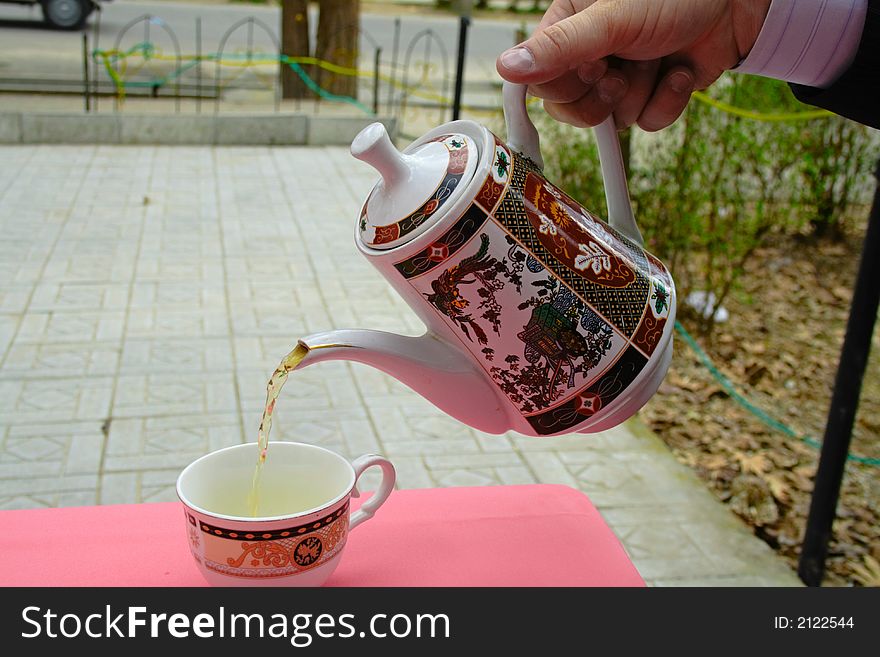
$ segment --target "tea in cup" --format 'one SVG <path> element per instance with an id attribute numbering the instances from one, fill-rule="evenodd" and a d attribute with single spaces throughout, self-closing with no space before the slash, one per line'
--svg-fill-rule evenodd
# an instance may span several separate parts
<path id="1" fill-rule="evenodd" d="M 186 527 L 191 552 L 206 580 L 214 586 L 321 586 L 338 566 L 350 530 L 372 517 L 389 496 L 395 484 L 395 470 L 389 460 L 377 455 L 364 455 L 351 462 L 329 449 L 303 443 L 274 442 L 261 474 L 257 517 L 250 514 L 254 463 L 254 445 L 246 444 L 226 448 L 203 456 L 185 468 L 177 480 L 177 494 L 184 506 Z M 350 497 L 359 495 L 356 484 L 361 474 L 373 465 L 381 467 L 382 479 L 378 491 L 355 512 L 350 514 Z"/>

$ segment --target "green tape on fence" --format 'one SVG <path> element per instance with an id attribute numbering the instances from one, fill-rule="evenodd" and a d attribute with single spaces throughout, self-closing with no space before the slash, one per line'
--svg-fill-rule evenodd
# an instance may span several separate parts
<path id="1" fill-rule="evenodd" d="M 187 71 L 202 62 L 227 63 L 234 62 L 238 65 L 244 64 L 248 66 L 269 63 L 281 63 L 291 68 L 311 91 L 322 98 L 334 102 L 341 102 L 349 104 L 369 115 L 374 115 L 373 111 L 352 97 L 332 93 L 322 88 L 306 73 L 295 59 L 282 54 L 274 55 L 259 53 L 224 53 L 221 60 L 220 53 L 212 53 L 197 57 L 190 55 L 172 56 L 164 55 L 150 42 L 141 42 L 124 51 L 109 50 L 95 50 L 92 54 L 93 58 L 100 58 L 108 74 L 116 86 L 119 96 L 124 95 L 125 88 L 151 88 L 165 85 L 179 78 Z M 115 62 L 122 61 L 137 53 L 146 60 L 153 59 L 161 61 L 178 61 L 189 60 L 167 74 L 148 81 L 128 81 L 123 79 L 124 74 L 114 68 Z M 348 69 L 327 63 L 335 72 L 345 75 L 358 75 L 357 69 Z"/>
<path id="2" fill-rule="evenodd" d="M 325 99 L 336 102 L 344 102 L 354 106 L 366 113 L 372 115 L 373 112 L 354 98 L 347 96 L 334 94 L 325 90 L 312 80 L 296 62 L 288 61 L 283 62 L 290 67 L 302 80 L 310 90 Z"/>
<path id="3" fill-rule="evenodd" d="M 674 327 L 701 362 L 729 395 L 736 402 L 769 427 L 791 437 L 799 440 L 816 449 L 821 449 L 821 443 L 810 437 L 799 433 L 787 425 L 772 416 L 754 404 L 740 393 L 733 384 L 712 362 L 696 341 L 677 320 Z M 847 460 L 865 465 L 880 466 L 880 459 L 848 454 Z"/>
<path id="4" fill-rule="evenodd" d="M 246 66 L 278 62 L 288 65 L 312 92 L 326 100 L 351 104 L 367 114 L 373 115 L 372 111 L 354 98 L 349 96 L 334 94 L 320 87 L 302 68 L 301 64 L 318 65 L 336 74 L 360 77 L 365 73 L 355 67 L 347 67 L 311 57 L 291 57 L 281 54 L 252 53 L 213 53 L 198 57 L 194 55 L 165 55 L 151 42 L 141 42 L 124 51 L 114 50 L 96 50 L 91 54 L 95 58 L 101 58 L 108 74 L 116 86 L 120 96 L 124 95 L 125 88 L 150 88 L 164 85 L 180 77 L 188 70 L 203 61 L 212 62 L 223 65 L 241 65 L 243 61 Z M 794 112 L 761 112 L 737 107 L 713 98 L 706 93 L 697 91 L 692 94 L 692 98 L 723 112 L 756 121 L 790 122 L 826 119 L 836 115 L 826 110 L 809 110 Z M 173 71 L 150 81 L 127 81 L 111 65 L 138 54 L 146 60 L 186 62 Z M 443 105 L 451 105 L 451 99 L 437 95 L 429 96 Z M 403 86 L 395 80 L 380 76 L 385 81 L 396 86 Z"/>

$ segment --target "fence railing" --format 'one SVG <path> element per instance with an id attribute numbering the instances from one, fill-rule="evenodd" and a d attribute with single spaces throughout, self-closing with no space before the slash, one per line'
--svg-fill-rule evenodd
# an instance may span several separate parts
<path id="1" fill-rule="evenodd" d="M 446 45 L 435 30 L 423 29 L 401 44 L 402 19 L 394 18 L 390 47 L 385 47 L 361 25 L 349 25 L 332 36 L 333 42 L 358 44 L 350 53 L 333 53 L 332 61 L 311 56 L 291 56 L 283 53 L 276 31 L 253 15 L 230 24 L 214 47 L 206 47 L 200 16 L 195 18 L 193 52 L 184 52 L 177 31 L 161 17 L 145 13 L 122 27 L 107 46 L 98 13 L 90 37 L 86 36 L 83 51 L 83 92 L 86 110 L 99 113 L 101 97 L 113 96 L 113 111 L 123 111 L 125 98 L 131 96 L 173 99 L 175 112 L 193 111 L 201 114 L 204 101 L 212 103 L 215 114 L 221 111 L 226 101 L 238 92 L 260 97 L 276 112 L 282 108 L 281 67 L 288 66 L 303 82 L 309 96 L 289 100 L 298 111 L 306 104 L 315 113 L 328 103 L 348 105 L 360 113 L 395 117 L 401 130 L 404 118 L 427 112 L 426 119 L 438 124 L 451 119 L 453 76 L 455 69 Z M 356 93 L 342 96 L 326 89 L 315 79 L 322 72 L 356 78 Z M 337 63 L 354 60 L 353 67 Z M 251 106 L 260 106 L 259 100 L 251 100 Z"/>

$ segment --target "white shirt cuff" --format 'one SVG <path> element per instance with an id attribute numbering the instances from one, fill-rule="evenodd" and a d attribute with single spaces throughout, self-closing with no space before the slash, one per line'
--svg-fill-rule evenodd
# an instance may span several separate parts
<path id="1" fill-rule="evenodd" d="M 733 71 L 754 74 L 813 87 L 827 88 L 850 66 L 858 50 L 867 11 L 867 0 L 772 0 L 766 19 L 755 43 L 748 55 Z"/>

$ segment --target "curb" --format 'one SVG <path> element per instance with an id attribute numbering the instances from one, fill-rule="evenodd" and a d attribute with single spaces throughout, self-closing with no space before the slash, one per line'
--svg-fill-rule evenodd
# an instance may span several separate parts
<path id="1" fill-rule="evenodd" d="M 376 121 L 383 123 L 392 139 L 397 135 L 397 120 L 389 117 L 319 117 L 290 113 L 215 115 L 108 114 L 5 112 L 0 114 L 0 144 L 83 144 L 228 145 L 349 145 L 361 129 Z"/>

